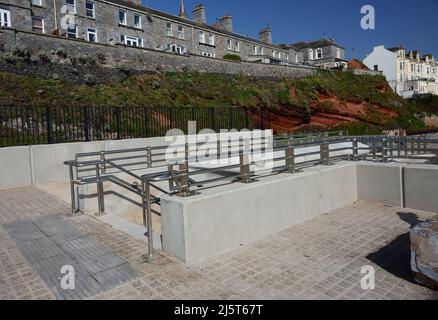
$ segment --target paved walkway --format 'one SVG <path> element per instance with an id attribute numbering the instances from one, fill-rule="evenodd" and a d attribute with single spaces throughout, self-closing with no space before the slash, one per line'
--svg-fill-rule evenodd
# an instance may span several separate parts
<path id="1" fill-rule="evenodd" d="M 420 219 L 428 218 L 432 214 L 362 202 L 316 218 L 230 253 L 190 268 L 160 253 L 155 264 L 144 263 L 141 257 L 145 250 L 144 244 L 92 217 L 84 216 L 69 218 L 65 215 L 69 212 L 67 205 L 53 198 L 45 192 L 34 188 L 0 191 L 0 299 L 64 299 L 75 298 L 98 299 L 438 299 L 438 293 L 415 284 L 410 273 L 409 230 L 410 226 Z M 57 234 L 48 232 L 38 221 L 45 221 L 55 219 L 61 228 L 80 233 L 83 244 L 102 248 L 102 255 L 110 255 L 110 261 L 118 261 L 136 276 L 123 278 L 119 283 L 111 283 L 85 295 L 61 293 L 54 288 L 61 275 L 54 270 L 48 274 L 42 273 L 20 241 L 20 233 L 14 233 L 13 225 L 32 223 L 48 238 Z M 361 269 L 364 265 L 374 266 L 376 273 L 376 286 L 374 290 L 365 291 L 360 287 Z M 93 259 L 89 265 L 89 275 L 98 281 L 99 259 Z M 51 258 L 66 254 L 65 247 L 60 246 L 63 252 L 50 253 Z M 72 254 L 67 259 L 79 259 Z"/>

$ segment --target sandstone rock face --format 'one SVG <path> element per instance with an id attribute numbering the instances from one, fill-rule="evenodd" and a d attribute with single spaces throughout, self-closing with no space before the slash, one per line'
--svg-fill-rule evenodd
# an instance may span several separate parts
<path id="1" fill-rule="evenodd" d="M 410 234 L 411 246 L 411 268 L 414 273 L 416 281 L 426 286 L 436 290 L 438 289 L 438 219 L 433 219 L 426 222 L 422 222 L 418 224 L 412 229 Z"/>

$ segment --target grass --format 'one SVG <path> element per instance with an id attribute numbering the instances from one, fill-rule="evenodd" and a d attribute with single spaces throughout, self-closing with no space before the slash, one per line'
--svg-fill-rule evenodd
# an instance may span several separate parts
<path id="1" fill-rule="evenodd" d="M 405 101 L 390 90 L 384 78 L 380 76 L 358 76 L 348 72 L 338 72 L 322 71 L 312 77 L 301 79 L 263 79 L 244 76 L 233 76 L 184 72 L 180 73 L 149 74 L 132 76 L 122 83 L 90 85 L 74 85 L 63 81 L 51 80 L 0 72 L 0 105 L 73 106 L 81 105 L 98 106 L 171 106 L 175 107 L 192 106 L 237 106 L 251 108 L 265 108 L 275 111 L 289 109 L 296 115 L 307 121 L 313 112 L 337 112 L 331 102 L 318 102 L 318 95 L 335 96 L 345 102 L 361 103 L 368 102 L 367 114 L 361 118 L 357 124 L 349 124 L 359 130 L 373 130 L 378 127 L 405 126 L 419 128 L 425 125 L 412 116 L 419 111 L 438 112 L 435 99 L 424 101 Z M 397 112 L 401 116 L 390 121 L 376 111 L 375 106 L 380 106 Z M 309 105 L 316 101 L 317 107 L 312 110 Z"/>

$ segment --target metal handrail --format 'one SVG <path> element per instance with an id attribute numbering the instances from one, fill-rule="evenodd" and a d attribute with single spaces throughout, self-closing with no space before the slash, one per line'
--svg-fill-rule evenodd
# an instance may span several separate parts
<path id="1" fill-rule="evenodd" d="M 153 204 L 160 204 L 160 199 L 152 194 L 151 189 L 155 189 L 164 194 L 181 196 L 185 197 L 197 194 L 191 187 L 197 185 L 197 190 L 201 190 L 207 186 L 226 180 L 230 182 L 252 182 L 255 176 L 260 177 L 284 172 L 293 173 L 306 167 L 321 164 L 328 165 L 333 161 L 367 159 L 380 159 L 384 162 L 399 158 L 418 158 L 428 152 L 438 153 L 438 148 L 430 148 L 432 144 L 438 145 L 438 139 L 420 136 L 408 137 L 366 136 L 330 136 L 325 132 L 323 136 L 289 136 L 284 139 L 274 140 L 273 152 L 285 152 L 272 158 L 273 163 L 284 161 L 285 165 L 277 165 L 267 170 L 251 171 L 251 166 L 256 165 L 254 161 L 244 161 L 245 155 L 251 152 L 267 151 L 267 147 L 253 148 L 243 151 L 248 146 L 239 139 L 233 141 L 239 141 L 237 151 L 229 148 L 222 153 L 213 154 L 221 157 L 230 158 L 239 156 L 240 160 L 237 164 L 229 164 L 211 168 L 203 168 L 193 169 L 193 164 L 203 160 L 209 160 L 210 156 L 198 157 L 192 157 L 187 151 L 186 144 L 178 146 L 186 149 L 185 156 L 175 159 L 173 164 L 169 164 L 166 159 L 155 159 L 162 156 L 166 153 L 153 153 L 152 150 L 163 150 L 169 146 L 162 146 L 108 151 L 108 153 L 102 152 L 95 152 L 78 154 L 75 160 L 64 162 L 70 169 L 72 197 L 72 213 L 74 213 L 74 184 L 98 183 L 98 191 L 99 213 L 104 213 L 104 198 L 103 181 L 111 181 L 142 197 L 142 204 L 136 203 L 143 209 L 143 221 L 148 231 L 148 259 L 152 259 L 153 249 L 152 226 L 152 213 L 159 214 L 157 210 L 152 209 Z M 118 164 L 114 161 L 139 159 L 146 156 L 148 161 L 142 162 L 137 162 L 133 164 L 147 164 L 147 168 L 152 168 L 153 163 L 165 163 L 161 167 L 168 166 L 167 170 L 151 174 L 138 175 L 125 167 L 132 167 L 133 163 Z M 105 174 L 108 169 L 115 169 L 136 179 L 141 183 L 141 188 L 135 188 L 126 181 L 115 179 L 114 174 Z M 226 176 L 196 181 L 191 178 L 198 175 L 222 172 L 228 172 Z M 295 149 L 299 147 L 320 145 L 320 151 L 312 151 L 296 154 Z M 74 179 L 74 168 L 88 172 L 95 171 L 96 175 Z M 294 159 L 320 154 L 320 159 L 309 159 L 296 164 Z M 328 145 L 351 141 L 351 146 L 330 148 Z M 77 161 L 80 157 L 99 156 L 101 160 Z M 155 183 L 165 181 L 169 182 L 169 191 L 163 189 Z M 344 155 L 333 156 L 333 152 L 352 150 Z M 105 155 L 123 155 L 116 158 L 107 159 Z M 368 150 L 368 154 L 359 156 L 359 151 Z M 145 155 L 139 156 L 132 153 L 145 151 Z M 180 165 L 179 170 L 174 170 L 174 164 Z M 359 146 L 359 142 L 364 143 L 367 147 Z M 238 168 L 239 172 L 232 172 Z M 206 142 L 201 145 L 210 144 Z M 130 152 L 131 156 L 125 154 Z"/>

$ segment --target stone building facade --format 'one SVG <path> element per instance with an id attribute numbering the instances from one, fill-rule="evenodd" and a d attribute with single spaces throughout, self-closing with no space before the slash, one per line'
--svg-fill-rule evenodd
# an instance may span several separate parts
<path id="1" fill-rule="evenodd" d="M 62 37 L 103 44 L 132 46 L 181 55 L 196 55 L 215 58 L 222 58 L 227 55 L 238 55 L 243 61 L 258 62 L 282 65 L 293 65 L 301 62 L 297 52 L 291 48 L 285 48 L 272 44 L 272 31 L 268 28 L 261 31 L 259 40 L 235 33 L 233 29 L 233 21 L 232 16 L 228 14 L 218 19 L 218 23 L 211 25 L 207 24 L 205 6 L 197 5 L 193 11 L 193 20 L 189 19 L 182 2 L 179 17 L 142 6 L 140 0 L 0 0 L 0 23 L 1 27 Z"/>
<path id="2" fill-rule="evenodd" d="M 336 43 L 333 39 L 320 39 L 320 40 L 309 42 L 300 42 L 288 45 L 280 45 L 285 49 L 289 49 L 296 58 L 296 61 L 302 63 L 319 67 L 326 69 L 347 67 L 348 62 L 345 59 L 345 48 Z"/>

